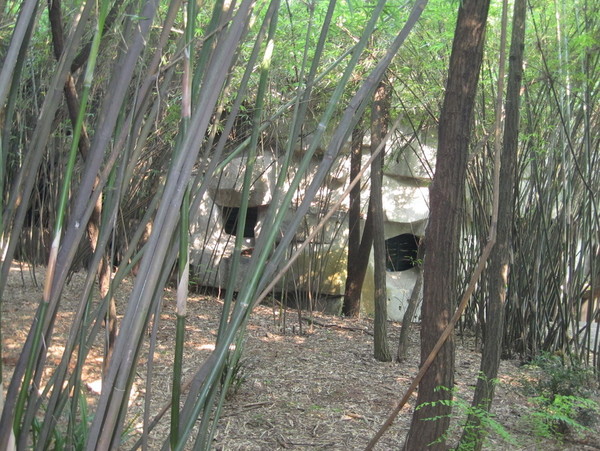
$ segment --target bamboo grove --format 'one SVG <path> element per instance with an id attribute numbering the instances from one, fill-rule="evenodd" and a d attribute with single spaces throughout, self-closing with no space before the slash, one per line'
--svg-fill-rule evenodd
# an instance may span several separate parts
<path id="1" fill-rule="evenodd" d="M 0 0 L 0 183 L 1 303 L 12 263 L 20 261 L 46 267 L 43 294 L 11 377 L 2 381 L 5 399 L 0 425 L 0 449 L 6 448 L 12 429 L 18 448 L 48 449 L 59 427 L 67 431 L 68 448 L 117 449 L 126 426 L 128 397 L 145 345 L 156 346 L 156 330 L 165 287 L 177 280 L 177 344 L 173 351 L 172 408 L 165 418 L 144 418 L 144 436 L 160 421 L 170 422 L 163 449 L 209 449 L 235 363 L 241 357 L 244 329 L 252 310 L 285 274 L 278 269 L 297 250 L 293 238 L 304 217 L 345 146 L 359 127 L 367 129 L 374 95 L 382 80 L 387 81 L 391 116 L 417 137 L 438 127 L 457 15 L 458 2 L 242 0 L 238 1 L 78 0 Z M 600 278 L 600 192 L 599 5 L 585 0 L 554 1 L 532 0 L 526 4 L 519 128 L 514 132 L 516 150 L 512 232 L 502 338 L 492 336 L 485 313 L 492 282 L 483 272 L 456 329 L 474 331 L 482 341 L 499 339 L 503 356 L 528 360 L 543 351 L 559 351 L 600 371 L 600 333 L 597 327 Z M 267 148 L 284 156 L 274 195 L 252 255 L 252 265 L 234 299 L 233 285 L 224 287 L 226 295 L 214 353 L 198 366 L 185 394 L 181 384 L 182 353 L 185 347 L 186 301 L 193 274 L 189 261 L 189 231 L 211 182 L 218 179 L 228 161 L 242 154 L 246 159 L 241 210 L 245 213 L 256 159 Z M 458 260 L 456 300 L 462 295 L 488 238 L 493 212 L 495 154 L 503 135 L 493 133 L 503 114 L 504 68 L 499 66 L 502 30 L 501 3 L 491 3 L 471 132 Z M 106 341 L 103 388 L 82 444 L 75 444 L 83 364 L 97 340 Z M 46 351 L 62 312 L 61 293 L 72 272 L 84 269 L 88 274 L 59 364 L 49 364 Z M 293 181 L 285 180 L 298 141 L 311 134 Z M 113 294 L 126 278 L 134 284 L 127 300 L 117 305 Z M 319 157 L 318 171 L 307 181 L 309 162 Z M 579 322 L 585 299 L 588 304 L 586 323 Z M 292 219 L 286 216 L 287 206 L 297 201 Z M 300 203 L 293 197 L 299 186 L 305 187 Z M 332 206 L 326 202 L 319 213 L 324 218 Z M 243 213 L 236 226 L 243 231 Z M 116 309 L 123 315 L 117 325 Z"/>

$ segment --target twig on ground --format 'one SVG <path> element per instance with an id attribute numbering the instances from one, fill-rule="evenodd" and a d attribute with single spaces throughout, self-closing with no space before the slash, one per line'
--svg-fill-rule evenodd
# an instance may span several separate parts
<path id="1" fill-rule="evenodd" d="M 303 317 L 302 316 L 302 320 L 306 321 L 309 325 L 315 325 L 326 328 L 335 328 L 345 330 L 356 331 L 364 333 L 373 336 L 373 332 L 363 328 L 358 327 L 354 327 L 341 325 L 329 323 L 324 323 L 317 320 L 313 318 Z"/>

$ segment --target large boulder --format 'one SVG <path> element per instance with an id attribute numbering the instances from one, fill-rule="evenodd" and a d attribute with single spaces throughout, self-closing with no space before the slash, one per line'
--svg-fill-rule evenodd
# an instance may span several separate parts
<path id="1" fill-rule="evenodd" d="M 414 268 L 406 271 L 396 272 L 386 272 L 387 313 L 388 319 L 395 321 L 402 321 L 405 312 L 414 287 L 416 282 L 418 269 Z M 373 267 L 371 263 L 368 268 L 361 296 L 361 310 L 368 315 L 374 314 L 374 296 Z M 419 299 L 422 300 L 422 290 Z M 417 319 L 418 315 L 417 313 L 413 321 Z"/>
<path id="2" fill-rule="evenodd" d="M 238 207 L 241 203 L 244 179 L 244 175 L 248 161 L 247 156 L 232 159 L 224 168 L 220 177 L 212 179 L 209 189 L 210 196 L 217 205 L 229 207 Z M 249 201 L 249 206 L 252 207 L 264 205 L 268 205 L 271 201 L 276 181 L 275 169 L 276 161 L 273 155 L 269 154 L 266 154 L 257 156 L 252 173 L 252 178 Z"/>

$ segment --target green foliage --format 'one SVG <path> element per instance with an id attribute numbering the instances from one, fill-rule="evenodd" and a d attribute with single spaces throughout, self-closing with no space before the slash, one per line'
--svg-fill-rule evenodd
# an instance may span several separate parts
<path id="1" fill-rule="evenodd" d="M 413 266 L 422 266 L 424 261 L 422 258 L 418 258 L 411 256 L 409 256 L 405 258 L 407 258 Z"/>
<path id="2" fill-rule="evenodd" d="M 592 369 L 588 367 L 575 356 L 569 356 L 567 357 L 560 353 L 543 353 L 530 362 L 529 366 L 535 369 L 539 369 L 541 373 L 541 377 L 536 381 L 533 387 L 534 392 L 551 400 L 556 396 L 584 396 L 589 394 L 588 388 L 594 387 L 597 383 Z"/>
<path id="3" fill-rule="evenodd" d="M 52 436 L 52 441 L 50 445 L 44 448 L 59 451 L 68 449 L 77 451 L 85 449 L 85 444 L 88 434 L 90 424 L 92 420 L 92 416 L 90 415 L 87 400 L 85 394 L 80 391 L 78 396 L 79 414 L 78 418 L 72 419 L 71 426 L 65 434 L 60 427 L 54 428 Z M 34 445 L 37 442 L 43 423 L 36 419 L 32 424 L 32 435 Z"/>
<path id="4" fill-rule="evenodd" d="M 222 389 L 226 391 L 226 398 L 229 399 L 233 398 L 240 388 L 246 379 L 245 371 L 246 367 L 246 361 L 240 357 L 243 351 L 243 349 L 230 351 L 223 370 L 220 381 Z"/>
<path id="5" fill-rule="evenodd" d="M 600 406 L 594 401 L 588 398 L 592 387 L 597 384 L 592 370 L 584 365 L 575 357 L 567 358 L 562 354 L 552 353 L 545 353 L 533 360 L 530 367 L 540 369 L 540 377 L 530 388 L 537 394 L 529 399 L 536 409 L 526 417 L 526 421 L 538 437 L 562 440 L 565 434 L 572 433 L 577 434 L 584 433 L 589 430 L 589 426 L 595 422 L 600 411 Z"/>
<path id="6" fill-rule="evenodd" d="M 548 439 L 558 439 L 560 442 L 566 434 L 583 434 L 591 430 L 589 426 L 595 422 L 595 418 L 600 412 L 600 406 L 593 400 L 577 396 L 556 395 L 550 398 L 545 396 L 540 395 L 529 399 L 535 406 L 535 410 L 526 417 L 526 421 L 530 426 L 537 437 Z"/>
<path id="7" fill-rule="evenodd" d="M 427 421 L 434 421 L 444 418 L 451 418 L 456 415 L 468 417 L 469 416 L 478 418 L 477 425 L 466 426 L 465 431 L 466 441 L 458 446 L 456 450 L 463 451 L 468 451 L 474 449 L 475 439 L 482 436 L 489 437 L 490 435 L 498 437 L 504 443 L 514 446 L 519 445 L 516 440 L 499 422 L 494 419 L 494 415 L 480 406 L 474 407 L 469 403 L 456 395 L 456 390 L 441 386 L 436 388 L 436 391 L 447 391 L 453 393 L 453 399 L 446 399 L 424 403 L 416 407 L 416 410 L 426 407 L 449 406 L 453 408 L 453 413 L 447 415 L 435 416 L 424 419 Z M 457 425 L 452 427 L 443 435 L 430 444 L 442 443 L 446 441 L 460 426 Z"/>

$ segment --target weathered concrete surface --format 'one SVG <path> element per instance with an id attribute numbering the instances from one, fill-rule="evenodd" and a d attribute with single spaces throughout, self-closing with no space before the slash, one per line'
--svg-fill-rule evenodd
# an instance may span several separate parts
<path id="1" fill-rule="evenodd" d="M 255 210 L 254 237 L 245 238 L 240 273 L 234 282 L 230 273 L 235 236 L 227 234 L 224 228 L 223 207 L 240 207 L 244 174 L 247 161 L 245 157 L 234 158 L 225 168 L 221 177 L 212 181 L 200 207 L 191 231 L 190 259 L 199 284 L 224 288 L 230 280 L 235 290 L 239 289 L 249 264 L 251 252 L 263 226 L 268 209 L 274 197 L 277 176 L 282 163 L 276 156 L 268 153 L 258 157 L 253 172 L 249 206 Z M 414 142 L 400 153 L 388 148 L 383 183 L 384 226 L 386 239 L 407 233 L 423 237 L 428 217 L 428 183 L 431 177 L 435 149 L 425 146 L 415 146 Z M 294 264 L 278 288 L 279 291 L 310 292 L 339 300 L 344 291 L 346 276 L 348 228 L 347 221 L 348 198 L 330 219 Z M 350 163 L 347 155 L 342 155 L 336 162 L 294 236 L 289 253 L 306 240 L 325 214 L 342 195 L 349 183 Z M 387 277 L 388 315 L 391 320 L 401 320 L 416 279 L 416 269 L 399 272 L 389 272 Z M 304 199 L 304 194 L 319 166 L 320 158 L 315 157 L 288 207 L 288 218 L 292 216 L 296 206 Z M 368 314 L 373 312 L 373 266 L 371 253 L 366 279 L 362 295 L 363 310 Z M 368 169 L 363 177 L 361 201 L 363 205 L 363 223 L 366 216 L 369 174 Z M 297 162 L 290 167 L 283 190 L 289 190 L 289 184 L 298 171 Z M 289 220 L 285 219 L 278 234 L 278 241 L 288 229 Z M 369 155 L 366 147 L 362 164 L 366 165 Z"/>

